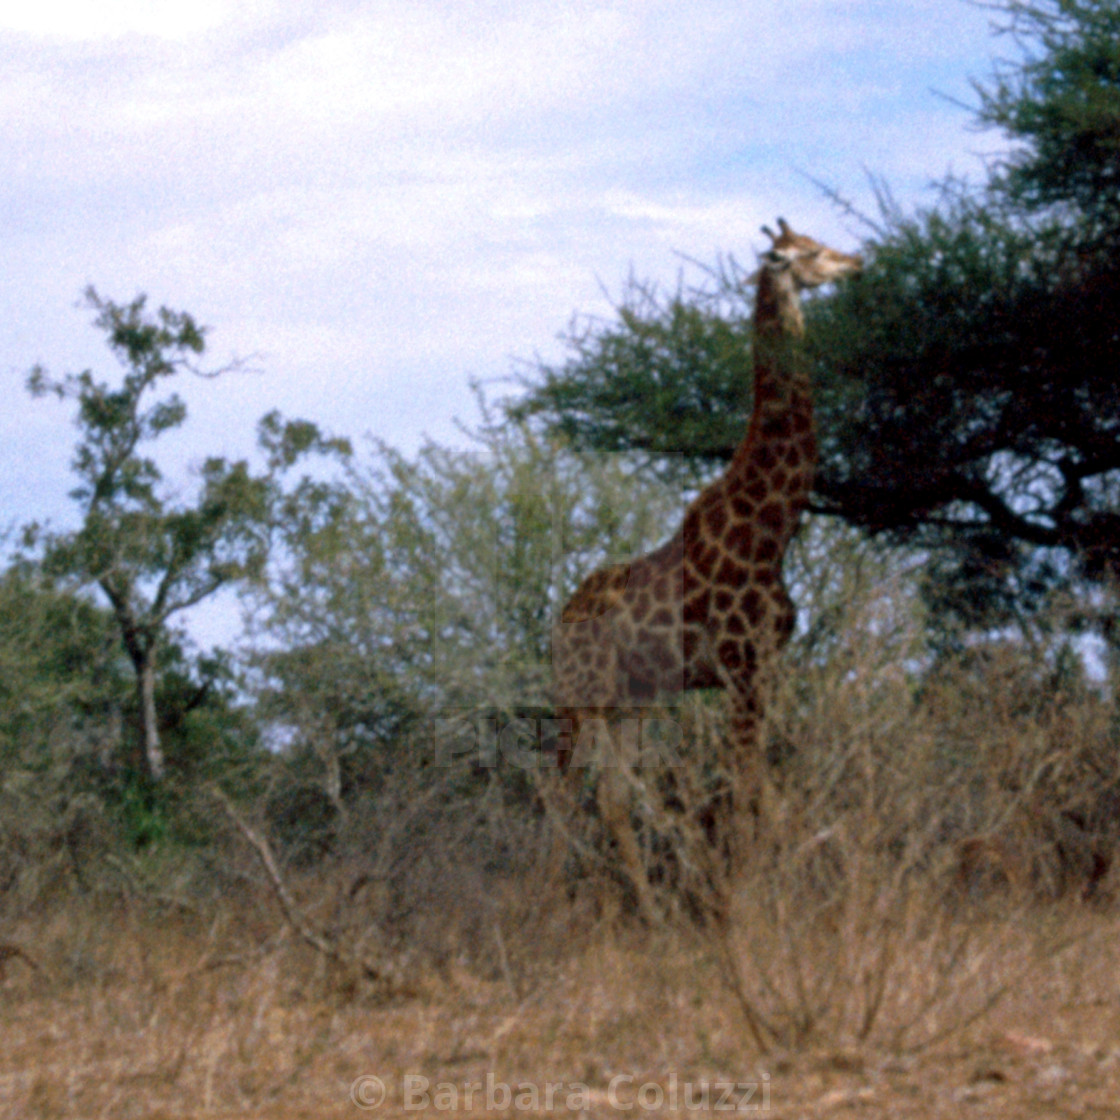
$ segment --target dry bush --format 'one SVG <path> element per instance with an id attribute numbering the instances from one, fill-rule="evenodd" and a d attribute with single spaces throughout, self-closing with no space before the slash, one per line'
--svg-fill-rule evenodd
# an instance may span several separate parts
<path id="1" fill-rule="evenodd" d="M 273 898 L 273 928 L 287 927 L 324 958 L 325 966 L 346 976 L 354 991 L 383 998 L 408 994 L 418 973 L 463 968 L 521 991 L 533 973 L 533 947 L 520 932 L 541 919 L 539 903 L 524 889 L 536 866 L 544 832 L 539 814 L 533 812 L 526 784 L 503 770 L 479 768 L 472 756 L 429 765 L 419 737 L 413 754 L 420 764 L 387 768 L 377 779 L 341 801 L 321 850 L 309 859 L 305 835 L 278 833 L 268 810 L 273 794 L 239 807 L 214 790 L 215 803 L 227 819 L 227 837 L 234 850 L 233 864 L 256 894 Z"/>
<path id="2" fill-rule="evenodd" d="M 860 563 L 831 565 L 811 622 L 784 658 L 767 707 L 769 755 L 763 792 L 738 790 L 730 857 L 711 844 L 711 808 L 734 782 L 721 761 L 724 736 L 717 710 L 703 698 L 684 705 L 689 748 L 684 766 L 670 773 L 636 770 L 630 775 L 635 827 L 665 920 L 690 923 L 735 996 L 749 1035 L 762 1048 L 805 1046 L 823 1040 L 909 1049 L 926 1047 L 985 1015 L 1017 980 L 1008 946 L 1018 938 L 1016 923 L 1064 897 L 1108 902 L 1120 807 L 1120 758 L 1115 701 L 1075 671 L 1055 672 L 1062 656 L 1036 644 L 1002 638 L 971 645 L 965 656 L 932 664 L 918 602 L 904 574 L 866 555 Z M 600 912 L 625 911 L 633 901 L 606 834 L 576 823 L 575 893 L 596 897 Z"/>
<path id="3" fill-rule="evenodd" d="M 1107 1055 L 1120 1034 L 1115 1008 L 1115 916 L 1080 903 L 1070 864 L 1064 898 L 1054 901 L 1045 861 L 1016 870 L 997 863 L 1021 851 L 1043 811 L 1060 814 L 1075 804 L 1084 761 L 1058 768 L 1058 760 L 1105 757 L 1116 728 L 1109 704 L 1090 690 L 1061 692 L 1057 707 L 1039 706 L 1038 670 L 1011 649 L 996 652 L 1004 689 L 1019 681 L 1034 707 L 995 699 L 975 660 L 930 676 L 908 672 L 905 627 L 888 640 L 882 614 L 870 609 L 834 657 L 821 657 L 777 688 L 769 721 L 773 753 L 765 815 L 751 820 L 752 844 L 730 873 L 712 860 L 692 811 L 705 797 L 716 769 L 703 761 L 659 789 L 677 799 L 667 809 L 649 801 L 642 831 L 666 906 L 667 922 L 651 930 L 632 919 L 605 846 L 585 854 L 583 867 L 599 871 L 546 898 L 535 894 L 543 827 L 506 775 L 473 773 L 468 766 L 403 771 L 348 805 L 331 848 L 313 863 L 271 834 L 263 803 L 234 806 L 243 823 L 268 845 L 289 900 L 283 904 L 259 851 L 232 819 L 211 849 L 211 891 L 150 861 L 126 862 L 109 888 L 53 895 L 7 919 L 0 940 L 32 953 L 37 969 L 12 954 L 0 990 L 6 1049 L 0 1064 L 0 1110 L 15 1115 L 353 1114 L 348 1087 L 372 1072 L 396 1086 L 403 1071 L 461 1083 L 486 1077 L 582 1080 L 600 1101 L 618 1071 L 685 1080 L 750 1079 L 758 1068 L 774 1071 L 775 1102 L 810 1113 L 844 1068 L 854 1083 L 899 1053 L 984 1055 L 985 1068 L 1006 1069 L 1005 1046 L 1051 1048 L 1058 1018 Z M 989 842 L 990 878 L 961 882 L 961 852 Z M 693 904 L 718 876 L 727 907 L 719 922 Z M 692 722 L 697 737 L 719 733 L 718 717 L 701 705 Z M 977 1063 L 954 1073 L 953 1091 L 971 1088 Z M 930 1093 L 945 1080 L 940 1066 L 913 1089 Z M 1071 1050 L 1062 1067 L 1088 1069 L 1096 1061 Z M 388 983 L 362 970 L 369 960 L 393 969 Z M 792 1060 L 818 1063 L 778 1076 Z"/>
<path id="4" fill-rule="evenodd" d="M 955 663 L 932 675 L 923 692 L 921 715 L 936 732 L 947 767 L 962 788 L 950 824 L 959 844 L 958 887 L 973 894 L 993 885 L 1016 887 L 1041 901 L 1071 895 L 1090 901 L 1108 901 L 1112 892 L 1112 866 L 1120 833 L 1120 742 L 1115 698 L 1085 679 L 1080 671 L 1055 671 L 1054 659 L 1018 643 L 994 641 L 973 648 Z"/>

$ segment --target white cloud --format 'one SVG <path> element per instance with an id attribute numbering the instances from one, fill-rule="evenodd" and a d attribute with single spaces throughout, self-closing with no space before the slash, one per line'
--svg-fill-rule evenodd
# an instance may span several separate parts
<path id="1" fill-rule="evenodd" d="M 6 4 L 0 11 L 0 30 L 8 30 L 36 36 L 55 37 L 77 40 L 93 40 L 134 34 L 174 39 L 185 38 L 216 27 L 226 21 L 243 0 L 191 0 L 190 4 L 177 0 L 85 0 L 37 0 L 31 4 Z"/>

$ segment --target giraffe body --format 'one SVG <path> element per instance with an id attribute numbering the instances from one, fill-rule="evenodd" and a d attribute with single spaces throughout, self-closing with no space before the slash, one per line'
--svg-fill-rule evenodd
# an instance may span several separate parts
<path id="1" fill-rule="evenodd" d="M 795 614 L 782 579 L 783 559 L 811 490 L 816 457 L 811 388 L 799 354 L 803 325 L 798 292 L 858 270 L 860 261 L 796 234 L 780 219 L 780 230 L 759 268 L 754 325 L 754 406 L 748 429 L 728 468 L 692 501 L 678 530 L 666 544 L 643 556 L 593 572 L 569 600 L 554 633 L 554 697 L 559 718 L 571 720 L 571 739 L 560 749 L 559 766 L 566 770 L 583 747 L 580 734 L 590 719 L 617 719 L 657 696 L 704 688 L 724 688 L 728 692 L 733 756 L 741 775 L 758 766 L 757 730 L 762 708 L 760 680 L 793 629 Z M 629 816 L 627 757 L 619 753 L 596 759 L 599 810 L 618 845 L 644 911 L 651 907 L 647 883 Z"/>

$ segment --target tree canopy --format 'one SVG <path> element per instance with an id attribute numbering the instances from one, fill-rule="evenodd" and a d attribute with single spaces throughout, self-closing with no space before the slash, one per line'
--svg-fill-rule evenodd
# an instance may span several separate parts
<path id="1" fill-rule="evenodd" d="M 161 650 L 168 646 L 168 621 L 232 582 L 260 577 L 268 558 L 273 508 L 279 496 L 276 475 L 308 449 L 332 449 L 312 425 L 298 421 L 285 424 L 274 414 L 262 420 L 259 438 L 270 459 L 267 471 L 254 474 L 247 462 L 208 456 L 200 467 L 198 491 L 193 501 L 174 499 L 162 491 L 163 473 L 145 447 L 186 420 L 186 406 L 177 392 L 152 400 L 166 380 L 184 371 L 200 372 L 193 360 L 205 350 L 205 332 L 189 314 L 162 308 L 152 316 L 142 295 L 125 305 L 103 299 L 91 287 L 86 293 L 87 304 L 97 312 L 95 323 L 125 370 L 119 386 L 97 379 L 90 370 L 56 379 L 38 366 L 27 377 L 30 393 L 77 401 L 80 436 L 72 465 L 79 484 L 71 493 L 81 512 L 82 524 L 75 532 L 43 532 L 31 526 L 27 541 L 42 544 L 44 571 L 57 576 L 70 576 L 100 589 L 110 605 L 122 644 L 135 673 L 145 763 L 151 780 L 162 779 L 165 767 L 156 702 L 157 672 Z"/>

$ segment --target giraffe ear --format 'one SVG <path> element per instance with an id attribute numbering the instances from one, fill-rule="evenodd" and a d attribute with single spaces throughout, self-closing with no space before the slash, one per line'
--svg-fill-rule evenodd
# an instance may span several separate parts
<path id="1" fill-rule="evenodd" d="M 760 231 L 770 238 L 772 242 L 777 242 L 777 237 L 770 228 L 769 226 L 763 225 Z"/>
<path id="2" fill-rule="evenodd" d="M 783 236 L 788 237 L 793 236 L 792 231 L 784 218 L 780 217 L 777 220 L 779 228 Z"/>

